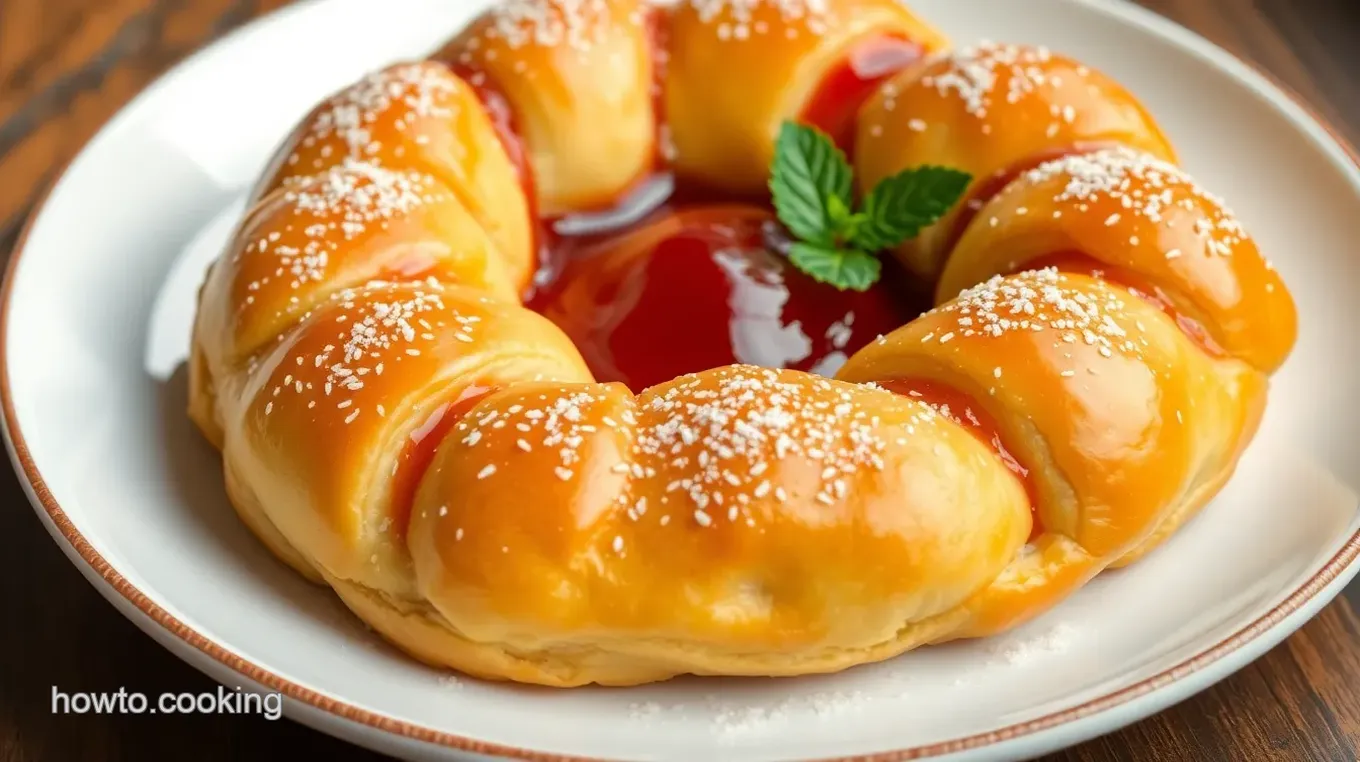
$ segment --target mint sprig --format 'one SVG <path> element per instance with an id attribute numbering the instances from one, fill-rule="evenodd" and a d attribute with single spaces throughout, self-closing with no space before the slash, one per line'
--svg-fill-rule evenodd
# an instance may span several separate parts
<path id="1" fill-rule="evenodd" d="M 866 291 L 881 277 L 882 263 L 877 255 L 919 235 L 920 231 L 940 219 L 960 200 L 973 179 L 969 174 L 944 167 L 924 166 L 907 170 L 880 181 L 856 208 L 853 190 L 853 171 L 844 154 L 827 135 L 812 127 L 785 121 L 777 137 L 769 184 L 777 217 L 797 240 L 789 250 L 790 262 L 816 280 L 843 289 Z"/>

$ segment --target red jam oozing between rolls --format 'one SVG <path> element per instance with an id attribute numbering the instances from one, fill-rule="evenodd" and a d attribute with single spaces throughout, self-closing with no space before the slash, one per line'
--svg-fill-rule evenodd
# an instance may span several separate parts
<path id="1" fill-rule="evenodd" d="M 411 511 L 420 482 L 432 463 L 438 448 L 452 428 L 485 397 L 495 391 L 492 387 L 472 385 L 465 388 L 455 399 L 442 403 L 433 409 L 419 426 L 411 432 L 399 455 L 392 481 L 391 507 L 392 531 L 397 538 L 405 537 Z"/>
<path id="2" fill-rule="evenodd" d="M 1026 262 L 1022 269 L 1028 270 L 1052 267 L 1060 271 L 1090 276 L 1119 286 L 1156 307 L 1173 320 L 1182 331 L 1197 345 L 1209 355 L 1218 358 L 1226 357 L 1227 353 L 1213 338 L 1202 323 L 1178 309 L 1168 294 L 1160 287 L 1146 278 L 1132 271 L 1106 264 L 1083 252 L 1059 252 Z"/>
<path id="3" fill-rule="evenodd" d="M 1005 466 L 1021 480 L 1029 501 L 1032 517 L 1031 541 L 1043 532 L 1037 509 L 1038 502 L 1036 489 L 1028 469 L 1015 458 L 1006 444 L 996 420 L 971 396 L 952 387 L 930 379 L 902 378 L 877 383 L 881 387 L 898 395 L 917 399 L 933 407 L 942 414 L 966 428 L 980 440 L 992 447 Z"/>
<path id="4" fill-rule="evenodd" d="M 669 69 L 669 57 L 662 52 L 669 50 L 670 39 L 669 14 L 664 13 L 658 8 L 651 8 L 646 13 L 644 20 L 649 47 L 651 70 L 651 101 L 656 127 L 654 153 L 654 160 L 657 166 L 662 166 L 666 163 L 665 152 L 665 145 L 668 139 L 666 134 L 667 114 L 665 96 L 665 84 Z"/>
<path id="5" fill-rule="evenodd" d="M 825 75 L 803 111 L 801 121 L 821 129 L 848 153 L 853 147 L 856 118 L 861 107 L 882 83 L 894 75 L 921 61 L 925 54 L 922 46 L 904 38 L 880 34 L 853 47 L 845 58 Z"/>
<path id="6" fill-rule="evenodd" d="M 526 306 L 548 317 L 572 339 L 598 380 L 623 382 L 636 392 L 685 374 L 737 363 L 801 370 L 830 376 L 860 347 L 910 321 L 931 305 L 922 290 L 906 287 L 893 262 L 884 259 L 884 277 L 866 292 L 844 291 L 817 282 L 787 261 L 789 243 L 766 198 L 739 198 L 676 180 L 668 172 L 660 149 L 653 174 L 642 178 L 607 209 L 586 210 L 550 219 L 534 210 L 539 269 L 524 296 Z M 802 117 L 833 135 L 848 135 L 860 106 L 880 82 L 922 59 L 921 46 L 884 34 L 853 47 L 844 62 L 827 74 Z M 453 69 L 474 87 L 487 108 L 531 198 L 534 192 L 532 168 L 509 101 L 484 72 L 459 64 Z M 649 32 L 654 44 L 667 34 L 663 24 L 653 22 Z M 665 62 L 654 62 L 655 74 L 661 78 Z M 660 108 L 660 79 L 653 88 Z"/>
<path id="7" fill-rule="evenodd" d="M 551 277 L 557 271 L 557 264 L 552 258 L 550 235 L 542 223 L 537 206 L 537 192 L 533 169 L 527 149 L 518 129 L 516 116 L 507 96 L 494 84 L 485 72 L 463 64 L 450 64 L 452 71 L 471 87 L 483 106 L 499 141 L 515 169 L 526 200 L 533 235 L 531 246 L 537 253 L 537 270 L 539 279 Z"/>
<path id="8" fill-rule="evenodd" d="M 557 323 L 577 345 L 593 373 L 602 380 L 620 381 L 637 391 L 687 373 L 737 363 L 802 370 L 831 376 L 854 351 L 920 314 L 908 308 L 909 302 L 882 282 L 866 292 L 840 291 L 819 283 L 791 265 L 781 251 L 787 244 L 772 212 L 750 204 L 719 204 L 661 211 L 648 222 L 604 240 L 572 247 L 560 279 L 527 305 Z"/>

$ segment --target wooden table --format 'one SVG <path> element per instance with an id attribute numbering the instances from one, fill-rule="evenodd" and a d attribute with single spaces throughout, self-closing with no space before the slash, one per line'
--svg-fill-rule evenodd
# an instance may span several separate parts
<path id="1" fill-rule="evenodd" d="M 0 761 L 57 760 L 257 759 L 271 757 L 281 743 L 297 746 L 305 758 L 378 759 L 296 724 L 249 717 L 195 715 L 172 718 L 51 715 L 49 710 L 52 685 L 71 691 L 204 691 L 216 686 L 155 644 L 124 619 L 84 581 L 42 530 L 10 469 L 0 469 L 0 594 L 6 608 L 0 626 Z M 199 46 L 288 0 L 0 0 L 0 257 L 8 257 L 24 219 L 44 187 L 97 129 L 154 77 Z M 1289 640 L 1230 679 L 1168 711 L 1118 733 L 1055 756 L 1050 760 L 1360 760 L 1360 621 L 1358 584 Z M 1360 143 L 1360 82 L 1352 73 L 1360 63 L 1360 4 L 1352 0 L 1143 0 L 1144 4 L 1196 30 L 1261 67 L 1295 90 L 1354 143 Z"/>

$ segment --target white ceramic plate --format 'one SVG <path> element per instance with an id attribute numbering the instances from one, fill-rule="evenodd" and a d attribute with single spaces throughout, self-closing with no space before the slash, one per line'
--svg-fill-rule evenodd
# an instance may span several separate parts
<path id="1" fill-rule="evenodd" d="M 1260 655 L 1318 611 L 1354 574 L 1360 539 L 1355 485 L 1360 484 L 1360 347 L 1351 330 L 1359 323 L 1360 174 L 1348 155 L 1304 109 L 1245 66 L 1179 27 L 1112 0 L 915 0 L 916 7 L 961 42 L 982 37 L 1045 44 L 1101 67 L 1131 87 L 1159 117 L 1199 180 L 1228 198 L 1293 288 L 1301 311 L 1301 336 L 1294 356 L 1275 382 L 1269 413 L 1237 476 L 1208 510 L 1161 550 L 1131 570 L 1105 575 L 1042 620 L 1004 639 L 920 650 L 887 664 L 817 679 L 677 682 L 629 690 L 546 691 L 459 681 L 417 666 L 377 641 L 326 592 L 305 583 L 274 560 L 240 525 L 223 497 L 218 458 L 185 419 L 185 362 L 196 284 L 240 212 L 241 197 L 282 135 L 319 97 L 381 64 L 429 49 L 480 9 L 474 0 L 389 0 L 379 13 L 370 0 L 306 2 L 243 29 L 181 66 L 136 100 L 99 134 L 53 189 L 14 257 L 4 293 L 0 376 L 9 443 L 41 517 L 76 565 L 115 605 L 165 646 L 223 683 L 285 693 L 290 716 L 331 733 L 401 756 L 448 759 L 474 752 L 543 758 L 774 760 L 872 755 L 879 761 L 936 756 L 975 760 L 1027 757 L 1112 730 L 1187 697 Z"/>

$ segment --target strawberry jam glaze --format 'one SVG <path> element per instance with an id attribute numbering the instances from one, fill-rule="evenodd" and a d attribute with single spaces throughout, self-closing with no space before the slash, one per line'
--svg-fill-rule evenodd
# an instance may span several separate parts
<path id="1" fill-rule="evenodd" d="M 454 399 L 437 405 L 409 435 L 398 457 L 393 475 L 391 500 L 392 512 L 392 533 L 399 538 L 404 537 L 409 523 L 410 514 L 420 482 L 434 460 L 438 447 L 450 430 L 485 397 L 494 392 L 493 388 L 474 384 L 467 387 Z"/>
<path id="2" fill-rule="evenodd" d="M 577 345 L 597 378 L 623 382 L 636 391 L 690 372 L 736 363 L 803 370 L 831 376 L 855 350 L 915 317 L 906 300 L 884 281 L 865 292 L 841 291 L 818 283 L 789 264 L 783 253 L 789 243 L 771 211 L 749 204 L 687 206 L 677 211 L 662 209 L 650 222 L 597 242 L 584 238 L 563 244 L 570 253 L 561 277 L 528 304 L 559 325 Z"/>
<path id="3" fill-rule="evenodd" d="M 847 56 L 824 77 L 803 112 L 801 121 L 822 130 L 848 153 L 853 151 L 856 119 L 860 108 L 885 81 L 922 60 L 925 52 L 920 45 L 898 37 L 883 35 L 858 44 Z"/>
<path id="4" fill-rule="evenodd" d="M 533 210 L 539 268 L 525 296 L 525 305 L 554 321 L 575 343 L 598 380 L 622 382 L 637 391 L 683 374 L 736 363 L 795 369 L 830 375 L 856 350 L 916 317 L 928 304 L 923 284 L 912 288 L 886 258 L 884 278 L 866 292 L 844 291 L 817 282 L 787 262 L 789 241 L 765 197 L 733 197 L 677 179 L 665 170 L 664 138 L 659 127 L 655 172 L 641 179 L 611 207 L 547 219 Z M 816 88 L 800 121 L 821 128 L 847 148 L 860 106 L 885 79 L 922 59 L 921 47 L 901 39 L 876 35 L 853 47 Z M 532 169 L 509 103 L 488 74 L 460 64 L 454 70 L 478 92 L 524 182 L 526 194 L 533 199 Z M 662 117 L 664 59 L 657 56 L 653 91 L 656 113 Z M 653 17 L 648 30 L 654 49 L 661 49 L 666 31 Z"/>

